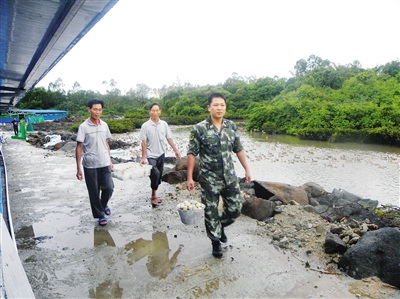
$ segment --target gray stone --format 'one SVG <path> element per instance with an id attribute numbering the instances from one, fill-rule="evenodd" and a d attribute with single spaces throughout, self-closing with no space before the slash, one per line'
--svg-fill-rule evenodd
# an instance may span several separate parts
<path id="1" fill-rule="evenodd" d="M 339 236 L 336 235 L 329 232 L 330 233 L 327 233 L 324 246 L 326 254 L 327 253 L 338 253 L 343 254 L 347 249 L 347 247 L 344 241 L 341 240 Z"/>
<path id="2" fill-rule="evenodd" d="M 385 227 L 375 231 L 369 231 L 362 236 L 358 242 L 343 255 L 339 262 L 338 266 L 350 276 L 356 279 L 360 279 L 375 276 L 379 277 L 384 282 L 400 288 L 400 252 L 399 248 L 400 240 L 400 231 L 396 228 Z"/>

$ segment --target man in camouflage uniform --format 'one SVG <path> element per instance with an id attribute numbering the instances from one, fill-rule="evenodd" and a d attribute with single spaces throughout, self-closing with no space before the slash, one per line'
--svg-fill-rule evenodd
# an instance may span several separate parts
<path id="1" fill-rule="evenodd" d="M 212 93 L 208 99 L 208 108 L 210 115 L 207 119 L 195 125 L 191 132 L 187 155 L 187 189 L 190 191 L 194 189 L 193 171 L 195 164 L 196 156 L 199 155 L 200 163 L 199 181 L 201 188 L 201 199 L 203 204 L 205 204 L 205 223 L 207 235 L 211 240 L 213 249 L 212 252 L 213 256 L 221 258 L 223 254 L 220 242 L 227 242 L 227 238 L 224 231 L 224 227 L 232 224 L 241 213 L 242 202 L 238 180 L 236 175 L 232 158 L 232 152 L 236 153 L 239 160 L 245 171 L 246 183 L 249 185 L 251 180 L 250 171 L 247 164 L 244 150 L 242 146 L 236 125 L 231 121 L 223 118 L 226 111 L 226 99 L 224 95 L 220 93 Z M 223 213 L 219 215 L 218 207 L 220 196 L 223 201 Z"/>

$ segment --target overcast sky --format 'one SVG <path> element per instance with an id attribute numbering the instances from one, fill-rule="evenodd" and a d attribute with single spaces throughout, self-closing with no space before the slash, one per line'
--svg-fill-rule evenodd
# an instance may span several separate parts
<path id="1" fill-rule="evenodd" d="M 201 85 L 222 83 L 234 73 L 244 77 L 289 77 L 297 61 L 315 55 L 342 65 L 358 60 L 365 69 L 400 59 L 399 19 L 400 0 L 179 0 L 120 0 L 106 16 L 56 65 L 38 85 L 47 88 L 49 83 L 61 78 L 69 91 L 77 80 L 84 90 L 104 91 L 103 81 L 115 80 L 119 89 L 124 93 L 142 83 L 152 88 L 158 88 L 178 82 Z"/>

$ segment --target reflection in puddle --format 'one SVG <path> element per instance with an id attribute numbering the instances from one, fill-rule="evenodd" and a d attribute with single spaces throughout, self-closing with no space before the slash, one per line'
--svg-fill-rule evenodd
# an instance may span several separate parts
<path id="1" fill-rule="evenodd" d="M 218 290 L 219 288 L 220 283 L 219 278 L 215 278 L 210 281 L 209 281 L 205 284 L 204 288 L 199 287 L 201 286 L 195 286 L 197 287 L 193 288 L 193 296 L 196 298 L 201 298 L 205 296 L 208 297 L 212 295 L 214 291 Z"/>
<path id="2" fill-rule="evenodd" d="M 114 247 L 116 246 L 114 241 L 109 232 L 106 230 L 99 228 L 95 227 L 94 230 L 94 247 L 99 246 L 104 244 L 108 246 Z"/>
<path id="3" fill-rule="evenodd" d="M 93 288 L 89 290 L 89 298 L 113 298 L 117 299 L 122 298 L 123 290 L 124 289 L 119 287 L 119 282 L 112 282 L 108 280 L 98 285 L 94 290 Z"/>
<path id="4" fill-rule="evenodd" d="M 193 273 L 199 273 L 206 272 L 202 274 L 207 277 L 213 275 L 214 277 L 207 279 L 203 282 L 202 283 L 191 288 L 190 291 L 192 294 L 193 298 L 210 298 L 214 292 L 228 283 L 232 283 L 236 281 L 237 279 L 238 278 L 234 277 L 229 278 L 224 276 L 224 275 L 216 277 L 215 276 L 211 273 L 211 269 L 207 265 L 204 269 L 199 269 Z"/>
<path id="5" fill-rule="evenodd" d="M 47 239 L 52 239 L 52 236 L 43 236 L 35 237 L 33 226 L 23 226 L 19 231 L 15 233 L 16 243 L 17 243 L 17 247 L 19 250 L 28 249 L 33 249 L 37 246 L 36 245 L 43 242 Z"/>
<path id="6" fill-rule="evenodd" d="M 36 243 L 34 239 L 34 234 L 33 227 L 31 226 L 23 226 L 19 231 L 15 232 L 15 237 L 18 249 L 20 250 L 27 249 L 33 249 L 36 245 Z"/>
<path id="7" fill-rule="evenodd" d="M 169 256 L 170 250 L 169 246 L 168 239 L 165 233 L 157 232 L 152 234 L 152 240 L 145 240 L 141 238 L 135 241 L 133 241 L 125 245 L 125 251 L 127 252 L 128 262 L 131 265 L 146 256 L 148 256 L 148 261 L 146 265 L 149 273 L 153 277 L 157 277 L 160 279 L 165 279 L 169 273 L 171 273 L 177 261 L 177 258 L 183 246 L 181 244 L 170 260 Z"/>

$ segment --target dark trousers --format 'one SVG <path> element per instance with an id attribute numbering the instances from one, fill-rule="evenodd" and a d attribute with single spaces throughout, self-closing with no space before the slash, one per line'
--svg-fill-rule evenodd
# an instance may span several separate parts
<path id="1" fill-rule="evenodd" d="M 92 213 L 94 218 L 101 218 L 105 216 L 104 209 L 106 208 L 107 204 L 113 193 L 114 188 L 114 184 L 112 178 L 110 165 L 106 167 L 98 168 L 84 168 L 84 172 L 86 185 L 88 190 L 90 202 Z"/>
<path id="2" fill-rule="evenodd" d="M 13 126 L 15 136 L 16 135 L 18 135 L 18 126 Z"/>
<path id="3" fill-rule="evenodd" d="M 148 162 L 152 167 L 152 169 L 150 173 L 151 187 L 152 190 L 157 190 L 159 185 L 160 185 L 162 180 L 162 176 L 164 168 L 165 154 L 164 154 L 157 158 L 148 158 Z"/>

